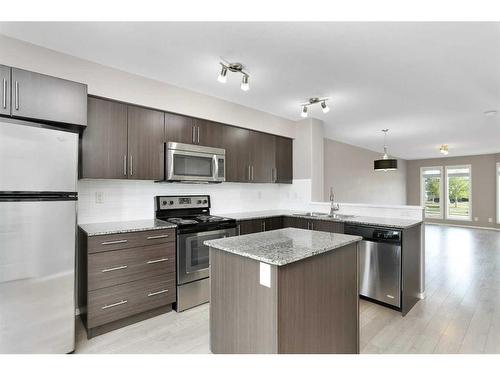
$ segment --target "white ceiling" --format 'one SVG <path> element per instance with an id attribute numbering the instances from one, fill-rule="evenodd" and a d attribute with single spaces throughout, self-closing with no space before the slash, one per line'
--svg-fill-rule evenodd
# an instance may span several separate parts
<path id="1" fill-rule="evenodd" d="M 329 96 L 332 110 L 326 115 L 314 107 L 312 115 L 324 121 L 326 135 L 330 138 L 378 151 L 383 147 L 382 128 L 389 128 L 389 151 L 394 155 L 408 159 L 439 157 L 439 145 L 449 143 L 450 156 L 500 152 L 500 116 L 484 117 L 483 111 L 500 108 L 500 23 L 182 23 L 171 22 L 153 23 L 11 23 L 1 22 L 0 33 L 59 51 L 258 109 L 294 120 L 299 120 L 299 104 L 312 96 Z M 250 73 L 251 90 L 245 93 L 239 89 L 239 76 L 231 74 L 225 86 L 217 82 L 219 57 L 244 63 Z"/>

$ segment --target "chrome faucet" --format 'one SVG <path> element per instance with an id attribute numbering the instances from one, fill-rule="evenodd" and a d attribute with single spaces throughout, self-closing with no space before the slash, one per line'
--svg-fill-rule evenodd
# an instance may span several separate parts
<path id="1" fill-rule="evenodd" d="M 335 212 L 340 210 L 340 207 L 338 203 L 334 203 L 334 196 L 333 187 L 331 187 L 330 190 L 330 197 L 329 195 L 330 201 L 330 212 L 329 216 L 333 217 L 334 215 L 335 217 Z"/>

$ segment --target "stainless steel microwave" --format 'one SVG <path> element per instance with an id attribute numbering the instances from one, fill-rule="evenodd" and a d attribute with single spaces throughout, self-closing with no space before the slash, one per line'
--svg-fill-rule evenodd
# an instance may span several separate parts
<path id="1" fill-rule="evenodd" d="M 225 181 L 225 149 L 216 148 L 173 142 L 167 142 L 165 149 L 165 179 L 169 182 L 198 182 L 217 183 Z"/>

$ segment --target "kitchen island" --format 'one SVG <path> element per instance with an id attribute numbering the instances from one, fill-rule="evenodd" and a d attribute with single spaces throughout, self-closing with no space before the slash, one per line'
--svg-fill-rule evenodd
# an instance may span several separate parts
<path id="1" fill-rule="evenodd" d="M 213 353 L 359 353 L 358 242 L 362 237 L 292 228 L 271 231 L 208 241 L 204 243 L 210 247 L 210 271 L 211 293 L 210 318 L 210 348 Z"/>

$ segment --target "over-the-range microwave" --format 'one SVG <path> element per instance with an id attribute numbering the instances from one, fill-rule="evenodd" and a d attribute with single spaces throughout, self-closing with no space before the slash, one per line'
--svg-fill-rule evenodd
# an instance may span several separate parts
<path id="1" fill-rule="evenodd" d="M 165 182 L 182 182 L 205 183 L 219 183 L 225 181 L 225 149 L 173 142 L 169 142 L 165 144 Z"/>

